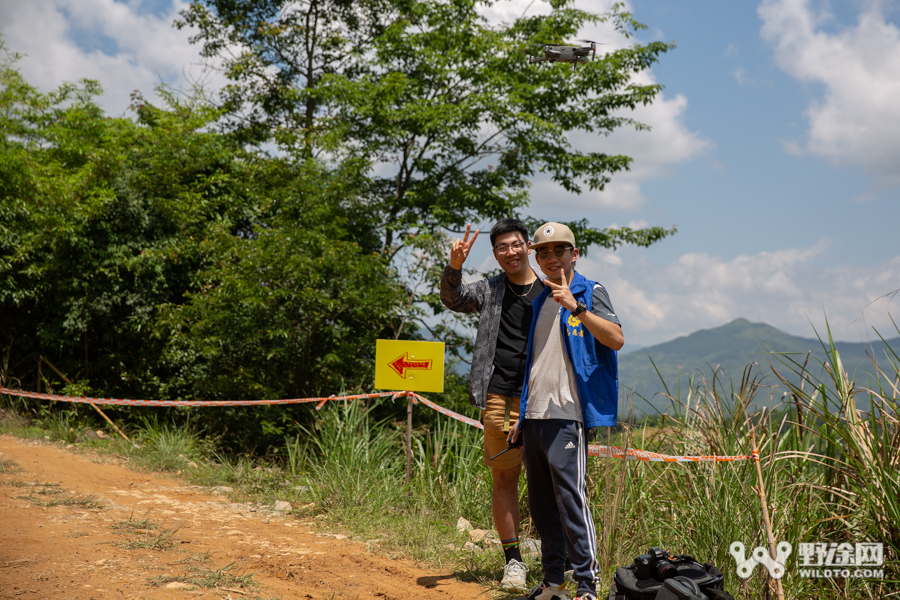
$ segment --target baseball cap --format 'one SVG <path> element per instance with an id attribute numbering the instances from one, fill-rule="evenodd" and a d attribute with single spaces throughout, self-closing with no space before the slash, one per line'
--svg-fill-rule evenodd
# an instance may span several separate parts
<path id="1" fill-rule="evenodd" d="M 556 243 L 567 243 L 574 247 L 576 246 L 574 235 L 568 226 L 563 224 L 554 222 L 548 222 L 543 225 L 535 232 L 532 247 L 536 247 L 547 244 Z"/>

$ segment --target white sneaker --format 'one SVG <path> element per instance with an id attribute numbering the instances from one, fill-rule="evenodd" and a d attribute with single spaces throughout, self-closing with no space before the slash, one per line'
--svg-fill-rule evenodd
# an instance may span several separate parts
<path id="1" fill-rule="evenodd" d="M 520 562 L 513 558 L 507 564 L 504 568 L 504 575 L 500 583 L 500 588 L 508 590 L 520 590 L 524 591 L 526 587 L 527 566 L 522 562 Z"/>
<path id="2" fill-rule="evenodd" d="M 566 591 L 562 588 L 562 584 L 555 586 L 543 582 L 531 589 L 525 597 L 526 600 L 569 600 Z"/>

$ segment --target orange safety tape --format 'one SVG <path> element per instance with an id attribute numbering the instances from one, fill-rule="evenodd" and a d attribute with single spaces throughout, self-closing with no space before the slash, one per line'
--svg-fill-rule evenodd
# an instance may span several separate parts
<path id="1" fill-rule="evenodd" d="M 439 405 L 413 392 L 387 392 L 341 396 L 269 400 L 211 401 L 176 401 L 142 400 L 77 397 L 37 393 L 0 387 L 0 394 L 48 400 L 93 404 L 139 406 L 193 406 L 197 407 L 274 405 L 318 402 L 316 409 L 321 409 L 327 401 L 363 399 L 391 396 L 395 398 L 405 396 L 412 398 L 414 404 L 421 403 L 444 415 L 482 430 L 484 426 L 478 421 L 455 412 Z M 588 454 L 592 456 L 620 458 L 624 455 L 626 459 L 651 462 L 730 462 L 751 460 L 759 461 L 759 453 L 754 451 L 751 456 L 740 455 L 736 456 L 678 456 L 662 454 L 630 448 L 598 445 L 588 445 Z"/>
<path id="2" fill-rule="evenodd" d="M 749 460 L 759 460 L 758 452 L 754 452 L 752 456 L 673 456 L 640 450 L 598 445 L 588 445 L 588 454 L 592 456 L 603 457 L 607 456 L 621 458 L 624 452 L 627 460 L 636 460 L 652 462 L 731 462 Z M 438 405 L 415 393 L 410 393 L 414 400 L 422 403 L 440 413 L 483 430 L 483 425 L 477 421 L 454 412 Z"/>
<path id="3" fill-rule="evenodd" d="M 704 456 L 679 456 L 662 454 L 630 448 L 626 449 L 621 447 L 597 445 L 588 445 L 588 455 L 602 457 L 622 458 L 623 454 L 627 460 L 633 460 L 653 462 L 730 462 L 752 460 L 759 461 L 759 452 L 755 452 L 750 456 L 745 455 L 727 456 L 710 455 Z"/>
<path id="4" fill-rule="evenodd" d="M 411 397 L 413 398 L 414 402 L 420 402 L 433 409 L 441 414 L 475 427 L 479 429 L 483 429 L 483 425 L 478 421 L 460 414 L 436 404 L 417 394 L 410 392 Z"/>
<path id="5" fill-rule="evenodd" d="M 323 403 L 330 400 L 348 400 L 374 398 L 395 395 L 395 392 L 388 392 L 352 395 L 339 397 L 326 397 L 262 400 L 193 401 L 187 400 L 170 401 L 164 400 L 145 400 L 77 397 L 47 394 L 17 390 L 0 387 L 0 394 L 38 399 L 88 404 L 139 406 L 158 406 L 162 407 L 181 406 L 207 407 L 228 406 L 248 406 L 293 404 L 317 402 Z"/>

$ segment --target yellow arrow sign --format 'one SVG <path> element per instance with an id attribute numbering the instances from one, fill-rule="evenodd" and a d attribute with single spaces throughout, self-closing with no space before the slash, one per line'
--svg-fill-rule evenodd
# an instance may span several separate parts
<path id="1" fill-rule="evenodd" d="M 428 392 L 443 392 L 444 358 L 444 343 L 397 340 L 376 340 L 375 388 L 390 390 Z"/>

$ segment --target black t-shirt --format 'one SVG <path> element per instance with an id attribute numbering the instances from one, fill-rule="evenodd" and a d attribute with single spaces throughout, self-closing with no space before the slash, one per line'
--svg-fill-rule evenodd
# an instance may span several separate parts
<path id="1" fill-rule="evenodd" d="M 533 314 L 532 302 L 540 295 L 544 287 L 540 279 L 536 279 L 532 284 L 520 286 L 507 281 L 507 287 L 504 292 L 497 342 L 493 363 L 493 371 L 487 392 L 518 397 L 521 393 L 524 377 L 528 338 Z"/>

